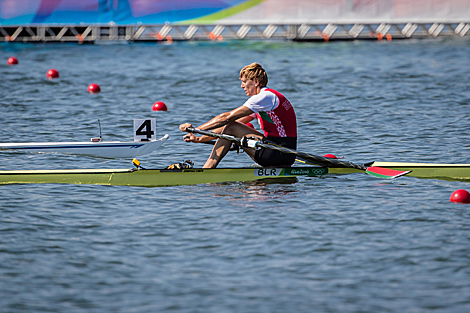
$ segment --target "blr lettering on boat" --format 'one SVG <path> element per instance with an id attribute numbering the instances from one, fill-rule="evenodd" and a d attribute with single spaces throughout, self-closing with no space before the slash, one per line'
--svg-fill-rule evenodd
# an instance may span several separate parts
<path id="1" fill-rule="evenodd" d="M 277 176 L 278 174 L 278 169 L 274 168 L 261 168 L 257 170 L 257 176 Z"/>

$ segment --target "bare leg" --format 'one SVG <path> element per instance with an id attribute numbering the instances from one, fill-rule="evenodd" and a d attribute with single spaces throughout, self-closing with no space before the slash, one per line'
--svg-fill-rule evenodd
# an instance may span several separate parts
<path id="1" fill-rule="evenodd" d="M 211 154 L 203 167 L 204 168 L 216 168 L 217 166 L 230 149 L 231 145 L 231 142 L 227 140 L 223 139 L 218 139 L 215 144 L 212 150 Z"/>
<path id="2" fill-rule="evenodd" d="M 213 148 L 210 156 L 203 167 L 204 168 L 215 168 L 225 156 L 229 151 L 231 146 L 231 142 L 227 140 L 223 139 L 218 139 L 214 147 Z M 240 138 L 244 136 L 249 136 L 258 138 L 262 139 L 262 135 L 258 132 L 243 124 L 236 122 L 232 122 L 225 126 L 221 133 L 231 135 Z M 243 148 L 246 153 L 253 159 L 255 155 L 255 150 L 248 148 Z"/>

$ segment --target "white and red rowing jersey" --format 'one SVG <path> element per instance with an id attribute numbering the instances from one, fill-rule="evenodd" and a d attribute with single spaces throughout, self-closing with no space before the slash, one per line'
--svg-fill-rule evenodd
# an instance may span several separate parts
<path id="1" fill-rule="evenodd" d="M 243 105 L 255 112 L 260 126 L 264 133 L 264 137 L 297 137 L 297 127 L 295 111 L 289 100 L 279 92 L 269 88 L 265 87 L 261 89 L 260 93 L 249 98 Z"/>

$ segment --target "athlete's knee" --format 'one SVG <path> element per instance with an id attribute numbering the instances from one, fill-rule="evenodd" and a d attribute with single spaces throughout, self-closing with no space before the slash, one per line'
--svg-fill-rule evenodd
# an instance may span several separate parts
<path id="1" fill-rule="evenodd" d="M 223 134 L 228 134 L 233 135 L 237 130 L 240 126 L 240 123 L 236 122 L 229 122 L 229 123 L 225 125 L 222 131 Z"/>

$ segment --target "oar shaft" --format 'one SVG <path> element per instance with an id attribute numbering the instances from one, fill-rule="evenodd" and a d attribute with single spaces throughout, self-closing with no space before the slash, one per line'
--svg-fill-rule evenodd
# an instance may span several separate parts
<path id="1" fill-rule="evenodd" d="M 348 161 L 344 161 L 310 154 L 287 148 L 281 146 L 263 143 L 258 141 L 255 145 L 257 147 L 262 147 L 268 149 L 277 150 L 284 153 L 294 154 L 307 161 L 315 164 L 338 167 L 355 168 L 355 169 L 366 170 L 367 166 L 360 164 L 356 164 Z M 213 137 L 233 141 L 241 144 L 242 140 L 233 136 L 224 134 L 215 133 L 210 131 L 202 130 L 195 128 L 188 128 L 187 131 L 192 133 L 196 133 Z"/>
<path id="2" fill-rule="evenodd" d="M 197 128 L 190 127 L 185 130 L 188 132 L 193 133 L 197 133 L 199 134 L 217 138 L 229 140 L 240 144 L 241 143 L 241 139 L 230 135 L 216 133 L 209 131 L 197 129 Z"/>
<path id="3" fill-rule="evenodd" d="M 339 167 L 353 168 L 362 170 L 366 170 L 367 168 L 364 164 L 356 164 L 348 161 L 344 161 L 336 159 L 323 157 L 324 156 L 319 156 L 302 152 L 284 147 L 275 145 L 267 144 L 259 142 L 257 146 L 280 151 L 284 153 L 287 153 L 296 155 L 302 159 L 315 164 L 330 166 Z"/>

